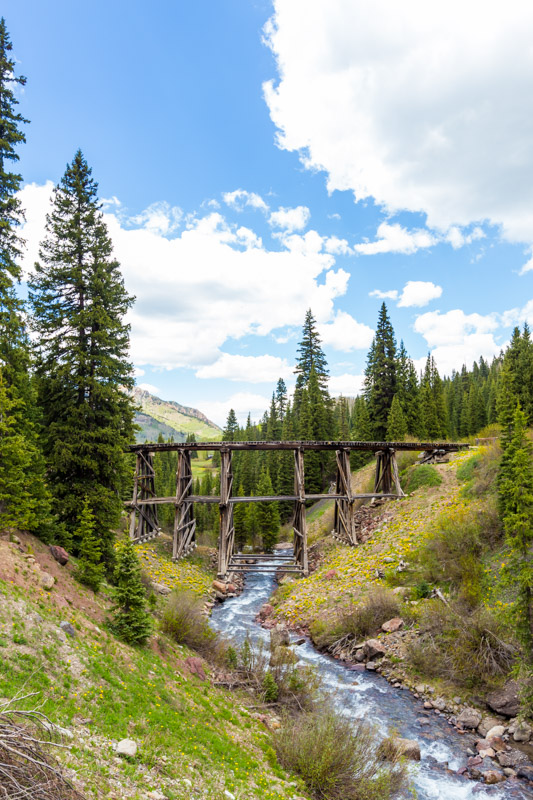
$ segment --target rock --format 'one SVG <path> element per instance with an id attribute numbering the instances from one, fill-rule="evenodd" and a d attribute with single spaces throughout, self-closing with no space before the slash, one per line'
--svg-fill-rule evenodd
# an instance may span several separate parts
<path id="1" fill-rule="evenodd" d="M 393 618 L 382 624 L 382 630 L 389 633 L 398 631 L 403 627 L 404 623 L 403 619 L 397 617 Z"/>
<path id="2" fill-rule="evenodd" d="M 503 768 L 503 772 L 506 776 L 507 777 L 511 778 L 516 777 L 517 774 L 515 770 L 509 767 Z"/>
<path id="3" fill-rule="evenodd" d="M 305 644 L 306 640 L 305 637 L 303 637 L 298 639 L 293 643 L 297 646 L 299 646 Z"/>
<path id="4" fill-rule="evenodd" d="M 236 585 L 232 583 L 229 583 L 226 588 L 227 592 L 232 594 L 236 593 L 237 589 Z"/>
<path id="5" fill-rule="evenodd" d="M 415 690 L 418 694 L 423 695 L 426 689 L 426 686 L 423 684 L 419 684 L 415 686 Z"/>
<path id="6" fill-rule="evenodd" d="M 481 764 L 483 760 L 481 756 L 477 754 L 477 756 L 470 757 L 467 762 L 467 767 L 472 767 L 477 766 Z"/>
<path id="7" fill-rule="evenodd" d="M 457 724 L 462 727 L 474 729 L 477 728 L 481 721 L 482 717 L 480 713 L 476 709 L 468 708 L 463 710 L 457 718 Z"/>
<path id="8" fill-rule="evenodd" d="M 332 580 L 337 578 L 338 577 L 337 572 L 335 569 L 331 569 L 326 572 L 323 577 L 328 580 Z"/>
<path id="9" fill-rule="evenodd" d="M 517 776 L 525 779 L 529 781 L 533 781 L 533 765 L 523 765 L 518 768 L 517 772 Z"/>
<path id="10" fill-rule="evenodd" d="M 530 726 L 525 721 L 521 721 L 516 725 L 515 730 L 513 734 L 513 740 L 516 742 L 529 742 L 531 735 L 532 730 Z"/>
<path id="11" fill-rule="evenodd" d="M 207 679 L 204 671 L 202 659 L 196 657 L 190 656 L 185 659 L 185 664 L 187 668 L 192 675 L 196 675 L 199 679 L 203 681 Z"/>
<path id="12" fill-rule="evenodd" d="M 271 647 L 271 653 L 269 661 L 269 666 L 273 667 L 292 664 L 296 664 L 298 662 L 298 658 L 291 648 L 284 645 L 280 645 L 276 647 Z"/>
<path id="13" fill-rule="evenodd" d="M 392 557 L 388 556 L 388 557 L 383 558 L 383 562 L 388 564 L 395 563 L 396 559 Z"/>
<path id="14" fill-rule="evenodd" d="M 488 715 L 483 717 L 477 729 L 478 733 L 484 738 L 488 738 L 487 735 L 490 730 L 494 727 L 501 725 L 501 720 L 493 716 Z"/>
<path id="15" fill-rule="evenodd" d="M 416 722 L 422 726 L 428 726 L 431 724 L 429 719 L 426 717 L 416 718 Z"/>
<path id="16" fill-rule="evenodd" d="M 158 790 L 149 791 L 147 797 L 151 800 L 167 800 L 167 796 L 160 791 Z"/>
<path id="17" fill-rule="evenodd" d="M 445 711 L 446 709 L 446 703 L 443 698 L 437 698 L 437 699 L 433 701 L 433 707 L 437 710 L 441 712 Z"/>
<path id="18" fill-rule="evenodd" d="M 490 730 L 485 733 L 484 738 L 488 740 L 501 737 L 505 731 L 505 727 L 501 725 L 495 725 Z"/>
<path id="19" fill-rule="evenodd" d="M 220 581 L 216 580 L 215 579 L 212 583 L 212 587 L 216 590 L 215 591 L 220 593 L 224 595 L 226 594 L 226 584 Z"/>
<path id="20" fill-rule="evenodd" d="M 266 619 L 271 616 L 274 612 L 274 608 L 270 603 L 265 603 L 261 606 L 258 617 L 262 620 Z"/>
<path id="21" fill-rule="evenodd" d="M 397 586 L 399 587 L 396 587 L 392 590 L 393 594 L 397 595 L 403 598 L 407 597 L 410 593 L 410 591 L 409 587 L 401 586 Z"/>
<path id="22" fill-rule="evenodd" d="M 372 661 L 368 661 L 366 664 L 366 669 L 370 671 L 375 671 L 377 668 L 377 663 Z"/>
<path id="23" fill-rule="evenodd" d="M 501 752 L 506 750 L 507 748 L 506 742 L 504 742 L 503 738 L 499 737 L 494 737 L 488 740 L 491 748 L 497 752 Z"/>
<path id="24" fill-rule="evenodd" d="M 487 757 L 490 758 L 494 758 L 495 754 L 495 753 L 494 749 L 490 748 L 490 747 L 479 751 L 479 754 L 483 759 Z"/>
<path id="25" fill-rule="evenodd" d="M 417 741 L 410 739 L 399 738 L 394 740 L 394 743 L 397 749 L 398 754 L 410 760 L 414 760 L 419 761 L 421 757 L 420 747 Z"/>
<path id="26" fill-rule="evenodd" d="M 499 764 L 503 767 L 515 767 L 519 765 L 524 765 L 528 762 L 528 758 L 526 754 L 515 748 L 506 751 L 498 752 L 496 758 Z"/>
<path id="27" fill-rule="evenodd" d="M 12 543 L 21 545 L 21 539 L 16 534 L 12 533 L 10 533 L 9 537 L 9 541 Z"/>
<path id="28" fill-rule="evenodd" d="M 477 752 L 481 753 L 480 752 L 489 748 L 491 746 L 490 745 L 488 741 L 484 739 L 480 739 L 475 742 L 475 745 Z"/>
<path id="29" fill-rule="evenodd" d="M 487 705 L 494 711 L 506 717 L 512 717 L 518 714 L 520 707 L 518 696 L 520 687 L 516 681 L 512 680 L 507 683 L 500 689 L 494 691 L 489 694 L 486 699 Z"/>
<path id="30" fill-rule="evenodd" d="M 483 772 L 484 782 L 489 785 L 496 784 L 501 782 L 505 780 L 505 775 L 495 770 L 488 770 Z"/>
<path id="31" fill-rule="evenodd" d="M 425 709 L 429 710 L 433 708 L 433 703 L 430 701 L 425 701 L 423 705 L 424 709 Z"/>
<path id="32" fill-rule="evenodd" d="M 364 653 L 366 658 L 372 660 L 379 659 L 384 657 L 386 653 L 386 649 L 380 641 L 376 639 L 369 639 L 364 643 L 363 648 Z"/>
<path id="33" fill-rule="evenodd" d="M 363 649 L 361 648 L 357 650 L 354 656 L 354 657 L 357 662 L 363 662 L 365 658 L 365 654 Z"/>
<path id="34" fill-rule="evenodd" d="M 228 800 L 236 800 L 235 795 L 230 792 L 231 791 L 225 790 L 224 791 L 224 795 L 227 799 Z"/>
<path id="35" fill-rule="evenodd" d="M 40 614 L 36 613 L 35 613 L 31 615 L 30 619 L 33 623 L 38 624 L 42 624 L 43 620 L 43 619 Z"/>
<path id="36" fill-rule="evenodd" d="M 43 588 L 48 591 L 51 590 L 55 583 L 54 577 L 48 573 L 42 572 L 40 576 L 40 583 Z"/>
<path id="37" fill-rule="evenodd" d="M 67 564 L 69 560 L 69 555 L 67 551 L 63 548 L 59 546 L 54 545 L 50 545 L 49 549 L 52 556 L 59 564 L 63 566 Z"/>
<path id="38" fill-rule="evenodd" d="M 59 626 L 63 632 L 72 637 L 76 637 L 77 636 L 77 632 L 73 626 L 72 624 L 67 621 L 63 621 L 59 623 Z"/>
<path id="39" fill-rule="evenodd" d="M 117 743 L 115 750 L 118 755 L 122 755 L 130 757 L 135 757 L 138 747 L 135 741 L 130 739 L 123 739 Z"/>
<path id="40" fill-rule="evenodd" d="M 159 594 L 164 596 L 170 594 L 170 589 L 166 585 L 157 583 L 152 583 L 152 587 L 153 591 Z"/>
<path id="41" fill-rule="evenodd" d="M 270 638 L 271 646 L 274 649 L 281 646 L 287 646 L 290 644 L 290 640 L 289 631 L 285 627 L 277 625 L 276 628 L 272 629 L 270 634 Z"/>

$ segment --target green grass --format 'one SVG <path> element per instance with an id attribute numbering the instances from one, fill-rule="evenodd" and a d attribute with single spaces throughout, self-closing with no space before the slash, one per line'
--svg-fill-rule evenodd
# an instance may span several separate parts
<path id="1" fill-rule="evenodd" d="M 419 465 L 408 470 L 402 482 L 404 490 L 408 493 L 412 492 L 423 487 L 431 487 L 440 486 L 442 482 L 442 478 L 437 470 L 433 466 L 427 465 Z"/>

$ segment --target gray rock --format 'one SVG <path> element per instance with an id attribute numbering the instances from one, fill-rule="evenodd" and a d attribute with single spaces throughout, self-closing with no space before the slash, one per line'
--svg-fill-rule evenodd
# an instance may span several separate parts
<path id="1" fill-rule="evenodd" d="M 410 739 L 399 738 L 394 741 L 399 755 L 410 760 L 414 760 L 419 761 L 421 757 L 420 747 L 417 741 Z"/>
<path id="2" fill-rule="evenodd" d="M 289 631 L 285 628 L 280 626 L 276 626 L 276 628 L 271 630 L 270 634 L 271 648 L 274 649 L 281 646 L 290 646 L 290 640 Z"/>
<path id="3" fill-rule="evenodd" d="M 510 750 L 497 753 L 496 758 L 499 764 L 503 767 L 514 767 L 518 765 L 525 765 L 528 761 L 527 755 L 518 749 L 510 749 Z"/>
<path id="4" fill-rule="evenodd" d="M 364 654 L 366 659 L 372 660 L 379 659 L 384 657 L 386 653 L 386 649 L 380 641 L 376 639 L 369 639 L 364 643 L 363 648 Z"/>
<path id="5" fill-rule="evenodd" d="M 513 740 L 516 742 L 529 742 L 531 736 L 532 730 L 529 724 L 524 721 L 520 721 L 516 726 L 513 735 Z"/>
<path id="6" fill-rule="evenodd" d="M 502 725 L 494 725 L 483 737 L 488 740 L 501 737 L 505 731 L 505 727 Z"/>
<path id="7" fill-rule="evenodd" d="M 515 681 L 510 681 L 501 688 L 490 693 L 487 697 L 486 701 L 488 706 L 494 711 L 506 717 L 512 717 L 518 714 L 520 707 L 518 696 L 520 685 Z"/>
<path id="8" fill-rule="evenodd" d="M 152 589 L 157 593 L 164 596 L 170 594 L 170 590 L 166 585 L 157 583 L 152 583 Z"/>
<path id="9" fill-rule="evenodd" d="M 518 777 L 523 778 L 529 781 L 533 781 L 533 765 L 525 765 L 519 767 L 517 771 Z"/>
<path id="10" fill-rule="evenodd" d="M 130 739 L 123 739 L 117 743 L 115 750 L 118 755 L 122 755 L 131 757 L 135 757 L 138 749 L 136 742 Z"/>
<path id="11" fill-rule="evenodd" d="M 59 622 L 59 626 L 63 632 L 72 637 L 76 637 L 77 636 L 77 632 L 70 622 L 66 621 Z"/>
<path id="12" fill-rule="evenodd" d="M 42 572 L 40 576 L 40 583 L 43 588 L 48 591 L 51 590 L 55 583 L 54 577 L 48 573 Z"/>
<path id="13" fill-rule="evenodd" d="M 480 713 L 476 709 L 467 708 L 458 715 L 457 720 L 457 724 L 462 727 L 474 729 L 477 728 L 481 721 L 482 717 Z"/>
<path id="14" fill-rule="evenodd" d="M 370 671 L 376 671 L 378 664 L 372 661 L 368 661 L 366 664 L 366 669 Z"/>
<path id="15" fill-rule="evenodd" d="M 481 721 L 477 729 L 480 735 L 487 738 L 487 734 L 492 728 L 501 724 L 501 720 L 496 717 L 489 715 L 483 716 Z"/>
<path id="16" fill-rule="evenodd" d="M 442 712 L 446 710 L 446 703 L 443 698 L 437 698 L 437 699 L 433 701 L 433 707 L 438 710 Z"/>

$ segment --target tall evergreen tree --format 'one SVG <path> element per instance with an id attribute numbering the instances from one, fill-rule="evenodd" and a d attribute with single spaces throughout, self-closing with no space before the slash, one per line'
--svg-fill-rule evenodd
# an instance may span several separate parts
<path id="1" fill-rule="evenodd" d="M 407 423 L 397 394 L 396 396 L 395 394 L 388 417 L 387 434 L 387 441 L 399 442 L 403 441 L 407 433 Z"/>
<path id="2" fill-rule="evenodd" d="M 373 437 L 379 441 L 384 441 L 386 437 L 388 417 L 397 386 L 396 342 L 393 328 L 388 315 L 386 304 L 383 303 L 380 310 L 376 332 L 368 356 L 365 372 L 365 384 L 364 391 L 370 419 Z"/>
<path id="3" fill-rule="evenodd" d="M 53 194 L 53 207 L 46 220 L 46 235 L 40 249 L 40 260 L 29 288 L 34 314 L 33 322 L 38 344 L 37 370 L 40 402 L 43 408 L 45 428 L 44 445 L 57 512 L 71 532 L 75 529 L 80 508 L 87 497 L 99 537 L 104 561 L 110 565 L 114 560 L 113 531 L 120 520 L 122 491 L 126 477 L 125 445 L 133 440 L 133 405 L 126 391 L 133 386 L 131 366 L 128 360 L 129 328 L 122 320 L 133 301 L 126 293 L 118 262 L 112 257 L 112 246 L 97 197 L 97 186 L 82 152 L 78 151 Z"/>
<path id="4" fill-rule="evenodd" d="M 111 629 L 117 637 L 132 645 L 144 645 L 152 630 L 152 620 L 146 609 L 147 602 L 146 591 L 142 582 L 141 568 L 133 545 L 129 539 L 119 547 L 115 573 L 115 588 L 113 592 L 114 605 L 112 618 L 109 623 Z"/>
<path id="5" fill-rule="evenodd" d="M 297 418 L 299 417 L 302 392 L 308 385 L 312 370 L 314 370 L 324 404 L 329 408 L 330 400 L 327 384 L 329 373 L 326 358 L 321 345 L 321 340 L 316 327 L 316 321 L 310 308 L 306 313 L 302 334 L 302 338 L 298 347 L 298 355 L 295 368 L 296 380 L 293 402 L 293 410 Z"/>
<path id="6" fill-rule="evenodd" d="M 16 89 L 25 85 L 26 78 L 14 75 L 15 62 L 11 55 L 12 46 L 3 17 L 0 21 L 0 406 L 0 523 L 28 529 L 47 540 L 51 531 L 50 503 L 45 480 L 44 464 L 38 443 L 39 420 L 33 382 L 30 374 L 31 364 L 29 343 L 23 319 L 23 305 L 16 293 L 15 286 L 20 277 L 19 258 L 23 244 L 17 230 L 24 217 L 20 201 L 17 195 L 23 177 L 8 167 L 20 160 L 16 147 L 26 140 L 21 126 L 28 121 L 17 111 Z"/>
<path id="7" fill-rule="evenodd" d="M 223 430 L 223 440 L 225 441 L 232 442 L 236 440 L 236 436 L 239 428 L 237 418 L 234 409 L 230 409 L 227 417 L 226 424 Z"/>
<path id="8" fill-rule="evenodd" d="M 261 537 L 264 551 L 268 553 L 273 552 L 277 539 L 280 526 L 280 518 L 277 502 L 261 502 L 257 504 L 257 523 Z M 273 489 L 271 479 L 268 470 L 263 470 L 260 477 L 258 488 L 258 495 L 264 497 L 273 495 Z"/>

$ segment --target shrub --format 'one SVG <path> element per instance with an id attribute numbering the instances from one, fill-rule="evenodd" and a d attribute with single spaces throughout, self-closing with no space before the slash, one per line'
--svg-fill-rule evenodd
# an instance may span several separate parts
<path id="1" fill-rule="evenodd" d="M 271 672 L 267 671 L 264 676 L 262 684 L 263 690 L 263 696 L 264 702 L 268 703 L 277 702 L 279 694 L 279 689 L 277 684 Z"/>
<path id="2" fill-rule="evenodd" d="M 129 644 L 136 645 L 141 645 L 145 643 L 152 630 L 152 620 L 146 609 L 147 599 L 145 589 L 142 582 L 141 569 L 132 542 L 128 540 L 119 547 L 115 571 L 116 585 L 113 592 L 114 603 L 113 616 L 108 625 L 116 636 Z"/>
<path id="3" fill-rule="evenodd" d="M 422 487 L 432 487 L 441 485 L 443 479 L 434 466 L 422 464 L 411 468 L 405 473 L 402 483 L 405 492 L 410 493 Z"/>
<path id="4" fill-rule="evenodd" d="M 513 643 L 508 640 L 508 631 L 485 606 L 480 606 L 472 610 L 458 600 L 447 605 L 438 600 L 425 602 L 419 621 L 420 638 L 409 644 L 407 650 L 408 659 L 418 672 L 425 676 L 443 678 L 459 686 L 470 688 L 491 686 L 509 672 L 513 665 L 517 651 Z"/>
<path id="5" fill-rule="evenodd" d="M 283 767 L 301 776 L 313 797 L 333 800 L 384 800 L 407 787 L 407 772 L 403 764 L 397 760 L 386 762 L 378 755 L 379 741 L 373 728 L 360 719 L 354 723 L 326 706 L 322 706 L 312 711 L 285 720 L 281 730 L 274 736 L 274 746 L 279 760 Z"/>
<path id="6" fill-rule="evenodd" d="M 161 627 L 163 631 L 171 636 L 177 643 L 186 645 L 210 660 L 218 661 L 228 661 L 228 648 L 217 632 L 212 629 L 203 613 L 202 602 L 193 592 L 176 590 L 170 596 L 162 614 Z"/>
<path id="7" fill-rule="evenodd" d="M 391 591 L 382 587 L 372 589 L 361 604 L 355 607 L 353 611 L 341 619 L 339 625 L 342 635 L 350 634 L 356 639 L 367 636 L 376 632 L 384 622 L 398 615 L 400 608 L 397 596 Z"/>

